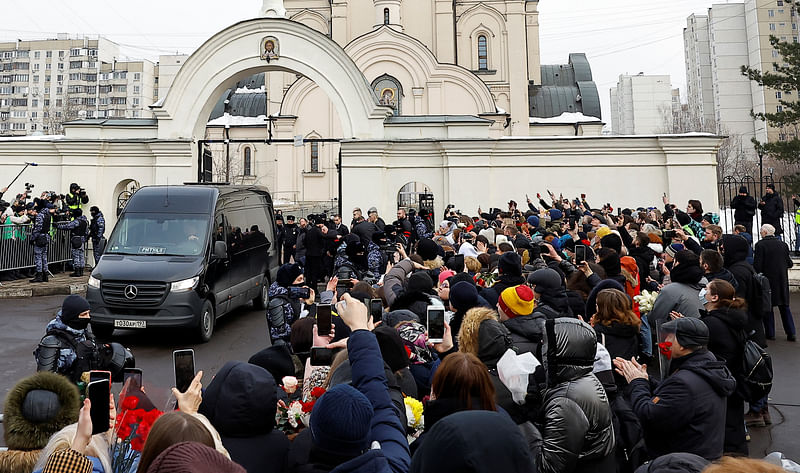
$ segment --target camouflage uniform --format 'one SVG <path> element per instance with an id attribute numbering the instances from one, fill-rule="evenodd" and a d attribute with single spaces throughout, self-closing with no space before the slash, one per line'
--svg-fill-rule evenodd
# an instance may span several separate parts
<path id="1" fill-rule="evenodd" d="M 70 244 L 72 245 L 73 239 L 80 240 L 79 248 L 71 247 L 71 252 L 73 267 L 73 276 L 80 276 L 84 267 L 85 269 L 85 254 L 84 245 L 86 241 L 89 223 L 85 216 L 81 215 L 69 222 L 60 222 L 55 225 L 60 229 L 70 230 Z"/>

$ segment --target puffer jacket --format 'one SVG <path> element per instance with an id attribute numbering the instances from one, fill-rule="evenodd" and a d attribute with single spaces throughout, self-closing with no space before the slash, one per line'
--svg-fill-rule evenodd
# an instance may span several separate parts
<path id="1" fill-rule="evenodd" d="M 229 452 L 232 460 L 243 466 L 249 473 L 262 472 L 285 472 L 290 444 L 288 438 L 280 431 L 275 428 L 275 415 L 278 398 L 277 393 L 277 385 L 272 375 L 262 367 L 237 361 L 230 361 L 223 366 L 205 390 L 199 412 L 207 417 L 220 434 L 223 445 Z"/>
<path id="2" fill-rule="evenodd" d="M 603 385 L 592 372 L 597 348 L 597 340 L 594 330 L 584 322 L 569 318 L 546 320 L 544 344 L 542 350 L 543 363 L 547 382 L 539 421 L 543 442 L 541 452 L 538 459 L 539 471 L 557 473 L 584 472 L 615 473 L 615 444 L 611 410 Z"/>

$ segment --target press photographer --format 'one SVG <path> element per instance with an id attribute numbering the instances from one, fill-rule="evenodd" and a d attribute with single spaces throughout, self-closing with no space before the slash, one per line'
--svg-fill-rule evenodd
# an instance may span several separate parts
<path id="1" fill-rule="evenodd" d="M 86 204 L 90 201 L 84 188 L 82 188 L 76 183 L 71 183 L 70 186 L 70 192 L 64 196 L 64 202 L 66 206 L 69 210 L 81 209 L 82 205 Z"/>

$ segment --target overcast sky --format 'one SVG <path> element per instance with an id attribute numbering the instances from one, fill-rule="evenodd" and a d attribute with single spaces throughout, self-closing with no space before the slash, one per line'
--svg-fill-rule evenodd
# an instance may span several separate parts
<path id="1" fill-rule="evenodd" d="M 687 16 L 693 13 L 704 14 L 712 2 L 707 0 L 539 0 L 540 17 L 541 57 L 544 64 L 567 63 L 569 52 L 583 52 L 587 54 L 600 95 L 605 121 L 609 122 L 609 88 L 615 85 L 619 75 L 625 73 L 670 74 L 673 87 L 679 87 L 685 97 L 684 52 L 682 34 Z M 33 39 L 53 36 L 59 32 L 105 36 L 123 46 L 123 54 L 137 58 L 157 59 L 158 54 L 190 53 L 212 34 L 240 20 L 254 16 L 262 0 L 139 0 L 132 2 L 113 0 L 2 0 L 4 18 L 0 23 L 0 40 Z"/>

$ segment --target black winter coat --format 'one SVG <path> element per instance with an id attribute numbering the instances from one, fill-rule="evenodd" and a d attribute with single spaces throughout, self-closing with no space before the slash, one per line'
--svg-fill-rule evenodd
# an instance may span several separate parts
<path id="1" fill-rule="evenodd" d="M 773 236 L 767 236 L 759 241 L 755 246 L 754 257 L 754 268 L 756 272 L 762 273 L 768 278 L 770 285 L 772 300 L 772 306 L 789 305 L 789 297 L 788 270 L 793 266 L 793 262 L 790 256 L 788 246 L 782 241 Z"/>
<path id="2" fill-rule="evenodd" d="M 726 413 L 726 398 L 735 391 L 736 382 L 723 361 L 718 361 L 712 352 L 702 349 L 682 357 L 673 359 L 670 364 L 670 375 L 659 384 L 653 385 L 646 379 L 635 379 L 629 384 L 628 392 L 632 407 L 642 423 L 645 433 L 645 439 L 650 455 L 655 457 L 669 453 L 680 452 L 693 453 L 709 460 L 716 460 L 722 456 Z"/>
<path id="3" fill-rule="evenodd" d="M 542 351 L 548 387 L 544 392 L 539 427 L 543 440 L 542 449 L 538 461 L 540 471 L 554 473 L 586 472 L 615 473 L 615 444 L 610 406 L 602 384 L 592 373 L 597 346 L 596 334 L 589 325 L 576 319 L 560 318 L 545 322 L 545 337 Z"/>
<path id="4" fill-rule="evenodd" d="M 744 298 L 747 302 L 748 306 L 752 306 L 753 301 L 749 298 L 752 293 L 753 277 L 755 270 L 746 260 L 749 246 L 745 238 L 737 235 L 723 235 L 724 266 L 733 274 L 737 281 L 736 296 Z M 746 329 L 748 333 L 755 332 L 752 338 L 761 346 L 766 348 L 766 339 L 764 327 L 761 314 L 757 314 L 748 309 L 748 318 Z"/>
<path id="5" fill-rule="evenodd" d="M 232 460 L 244 467 L 249 473 L 266 472 L 285 472 L 290 443 L 285 434 L 275 428 L 275 416 L 277 401 L 277 385 L 271 374 L 262 367 L 232 360 L 223 366 L 205 390 L 199 412 L 207 417 L 220 434 L 223 445 L 229 452 Z"/>
<path id="6" fill-rule="evenodd" d="M 763 204 L 759 203 L 758 207 L 761 211 L 762 224 L 770 224 L 774 226 L 776 230 L 776 235 L 782 234 L 783 230 L 781 226 L 781 221 L 783 217 L 784 209 L 782 198 L 773 192 L 772 194 L 766 194 L 762 199 Z"/>
<path id="7" fill-rule="evenodd" d="M 628 360 L 639 355 L 639 327 L 631 325 L 626 325 L 615 321 L 611 325 L 607 326 L 597 322 L 593 327 L 597 335 L 598 342 L 602 343 L 607 348 L 611 361 L 618 357 Z M 627 384 L 622 376 L 614 371 L 614 376 L 617 386 L 622 387 Z"/>
<path id="8" fill-rule="evenodd" d="M 503 290 L 508 289 L 506 288 L 517 286 L 525 283 L 525 279 L 521 276 L 505 275 L 501 275 L 495 283 L 490 288 L 485 288 L 479 292 L 480 296 L 484 298 L 493 307 L 495 307 L 498 301 L 499 297 Z"/>
<path id="9" fill-rule="evenodd" d="M 543 336 L 544 322 L 545 318 L 539 314 L 532 314 L 534 315 L 520 316 L 502 322 L 505 327 L 509 330 L 514 347 L 516 347 L 518 354 L 529 352 L 538 358 L 541 358 L 540 348 Z"/>
<path id="10" fill-rule="evenodd" d="M 756 212 L 757 204 L 755 200 L 752 196 L 748 195 L 744 196 L 738 195 L 732 199 L 730 205 L 735 210 L 734 215 L 734 220 L 736 224 L 743 223 L 752 224 L 753 218 Z"/>

